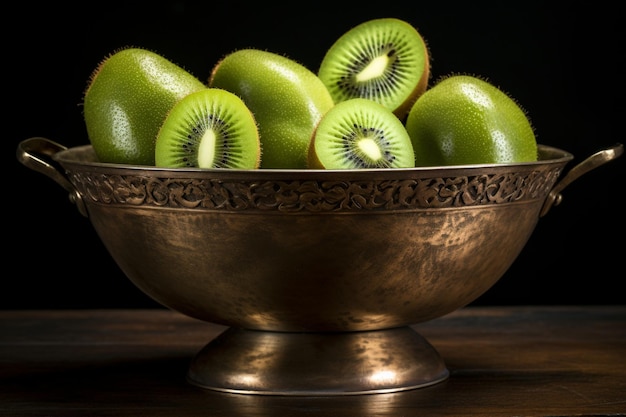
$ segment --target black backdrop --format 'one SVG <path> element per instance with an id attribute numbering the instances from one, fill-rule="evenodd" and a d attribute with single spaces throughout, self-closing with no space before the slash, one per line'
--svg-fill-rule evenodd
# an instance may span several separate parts
<path id="1" fill-rule="evenodd" d="M 258 47 L 289 55 L 315 71 L 327 47 L 343 32 L 366 19 L 393 16 L 412 22 L 427 40 L 431 51 L 433 79 L 453 72 L 484 76 L 514 97 L 529 113 L 540 142 L 570 151 L 576 158 L 568 168 L 601 149 L 626 140 L 624 133 L 625 112 L 624 15 L 617 8 L 594 2 L 568 2 L 566 8 L 546 8 L 527 2 L 504 2 L 489 7 L 466 1 L 463 6 L 444 1 L 416 3 L 410 7 L 386 3 L 385 10 L 373 12 L 361 2 L 326 5 L 320 2 L 298 3 L 298 7 L 279 8 L 262 1 L 250 6 L 240 2 L 210 2 L 172 1 L 158 7 L 159 2 L 92 2 L 95 6 L 74 9 L 16 3 L 13 16 L 6 12 L 3 28 L 4 128 L 3 155 L 5 159 L 4 182 L 4 269 L 0 294 L 0 308 L 62 308 L 159 307 L 131 284 L 114 263 L 86 220 L 68 200 L 66 192 L 50 179 L 19 164 L 14 156 L 17 142 L 32 136 L 44 136 L 71 147 L 88 143 L 79 105 L 87 77 L 102 57 L 123 45 L 133 45 L 152 49 L 205 80 L 218 57 L 240 47 Z M 585 304 L 622 303 L 624 244 L 624 157 L 589 173 L 566 188 L 563 203 L 542 218 L 523 251 L 507 273 L 474 304 Z"/>

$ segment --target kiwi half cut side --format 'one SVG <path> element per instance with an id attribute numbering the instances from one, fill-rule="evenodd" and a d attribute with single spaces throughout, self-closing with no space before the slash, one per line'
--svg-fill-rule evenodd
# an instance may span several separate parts
<path id="1" fill-rule="evenodd" d="M 255 118 L 243 101 L 236 95 L 223 89 L 208 88 L 188 95 L 176 103 L 168 114 L 157 136 L 155 150 L 155 163 L 157 167 L 176 168 L 210 168 L 255 169 L 260 166 L 261 148 L 259 134 Z"/>
<path id="2" fill-rule="evenodd" d="M 413 149 L 410 138 L 403 124 L 389 109 L 374 101 L 362 98 L 355 98 L 339 102 L 325 114 L 317 125 L 310 143 L 308 157 L 309 168 L 316 169 L 360 169 L 383 168 L 410 168 L 415 166 Z"/>
<path id="3" fill-rule="evenodd" d="M 322 60 L 318 72 L 318 76 L 326 86 L 336 103 L 352 98 L 366 98 L 378 102 L 391 110 L 401 119 L 405 118 L 413 103 L 427 88 L 430 75 L 430 56 L 425 40 L 414 26 L 403 20 L 395 18 L 381 18 L 366 21 L 350 29 L 337 39 L 327 51 Z"/>

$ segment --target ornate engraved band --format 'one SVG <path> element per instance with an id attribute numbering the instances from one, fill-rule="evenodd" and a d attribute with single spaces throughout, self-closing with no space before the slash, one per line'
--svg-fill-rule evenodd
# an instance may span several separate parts
<path id="1" fill-rule="evenodd" d="M 431 178 L 376 180 L 288 180 L 242 180 L 161 178 L 137 175 L 117 175 L 83 172 L 68 173 L 69 179 L 87 203 L 118 205 L 233 211 L 251 210 L 289 212 L 321 212 L 395 210 L 409 210 L 492 205 L 545 198 L 552 188 L 561 172 L 562 166 L 520 173 L 509 172 L 479 175 Z"/>

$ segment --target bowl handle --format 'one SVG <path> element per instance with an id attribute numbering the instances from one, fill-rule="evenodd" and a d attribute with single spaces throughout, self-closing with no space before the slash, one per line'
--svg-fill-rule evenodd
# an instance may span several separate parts
<path id="1" fill-rule="evenodd" d="M 623 146 L 620 142 L 611 147 L 597 152 L 587 158 L 568 171 L 567 175 L 554 186 L 548 195 L 545 201 L 539 216 L 542 217 L 547 214 L 551 207 L 559 205 L 562 200 L 561 192 L 570 184 L 584 174 L 600 166 L 621 156 L 623 152 Z"/>
<path id="2" fill-rule="evenodd" d="M 22 164 L 31 169 L 47 176 L 63 187 L 69 194 L 70 201 L 76 205 L 78 210 L 83 216 L 89 217 L 84 203 L 80 195 L 68 179 L 63 168 L 52 157 L 57 153 L 67 149 L 66 147 L 46 138 L 40 137 L 33 137 L 19 142 L 16 153 L 17 158 Z"/>

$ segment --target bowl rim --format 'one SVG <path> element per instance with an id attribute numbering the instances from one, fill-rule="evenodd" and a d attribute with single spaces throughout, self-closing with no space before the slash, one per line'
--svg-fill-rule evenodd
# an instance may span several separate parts
<path id="1" fill-rule="evenodd" d="M 202 175 L 229 175 L 249 177 L 261 177 L 286 175 L 290 178 L 329 176 L 333 177 L 342 176 L 350 177 L 355 176 L 377 176 L 386 177 L 390 175 L 394 177 L 418 173 L 425 174 L 450 175 L 455 172 L 482 171 L 488 169 L 534 169 L 540 166 L 565 164 L 574 158 L 573 154 L 559 148 L 538 143 L 538 157 L 536 161 L 513 163 L 477 164 L 426 166 L 407 168 L 342 169 L 280 169 L 276 168 L 250 169 L 214 168 L 166 168 L 147 165 L 135 165 L 94 161 L 95 155 L 92 145 L 87 144 L 63 149 L 52 156 L 54 160 L 67 168 L 83 170 L 89 169 L 99 171 L 122 171 L 127 174 L 137 173 L 178 177 Z"/>

